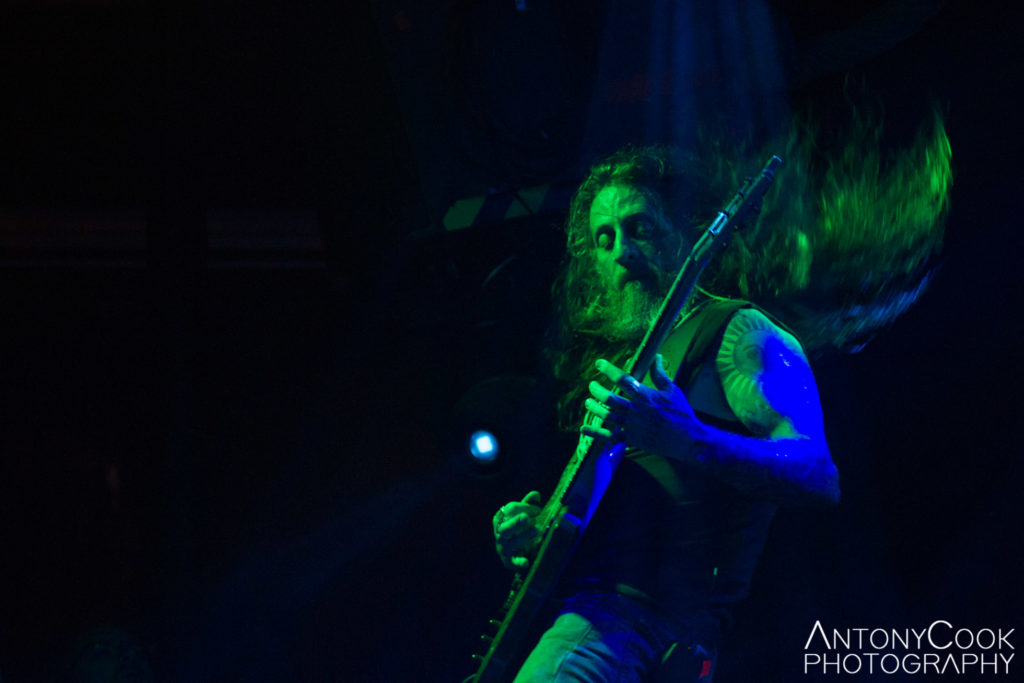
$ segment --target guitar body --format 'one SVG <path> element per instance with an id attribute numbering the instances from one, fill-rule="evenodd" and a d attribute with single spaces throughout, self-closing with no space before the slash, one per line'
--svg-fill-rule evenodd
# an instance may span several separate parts
<path id="1" fill-rule="evenodd" d="M 622 444 L 607 446 L 596 444 L 591 437 L 581 436 L 577 449 L 563 472 L 557 487 L 537 518 L 540 542 L 527 572 L 516 576 L 493 637 L 483 636 L 490 643 L 486 654 L 481 656 L 478 671 L 467 680 L 476 683 L 499 683 L 516 657 L 533 619 L 547 598 L 554 590 L 578 543 L 606 490 L 625 450 Z M 757 178 L 750 178 L 718 216 L 694 247 L 672 285 L 655 321 L 625 369 L 632 376 L 642 378 L 646 375 L 660 347 L 674 328 L 679 315 L 694 289 L 699 276 L 715 251 L 723 246 L 749 213 L 756 211 L 764 194 L 770 186 L 781 160 L 773 156 Z M 600 426 L 600 419 L 589 413 L 587 419 L 591 425 Z"/>

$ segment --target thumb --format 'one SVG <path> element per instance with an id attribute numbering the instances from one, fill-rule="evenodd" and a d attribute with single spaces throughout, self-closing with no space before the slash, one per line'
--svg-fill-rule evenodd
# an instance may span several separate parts
<path id="1" fill-rule="evenodd" d="M 662 354 L 656 354 L 655 363 L 651 369 L 650 376 L 655 388 L 662 392 L 674 386 L 672 380 L 668 375 L 664 365 L 664 359 Z"/>
<path id="2" fill-rule="evenodd" d="M 541 494 L 537 491 L 531 491 L 523 498 L 522 502 L 527 504 L 534 505 L 539 505 L 541 500 Z"/>

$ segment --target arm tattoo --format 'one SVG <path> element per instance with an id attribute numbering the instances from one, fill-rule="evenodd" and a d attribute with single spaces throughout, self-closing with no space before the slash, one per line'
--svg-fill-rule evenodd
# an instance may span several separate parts
<path id="1" fill-rule="evenodd" d="M 796 339 L 777 327 L 757 310 L 745 309 L 736 314 L 726 328 L 716 362 L 727 403 L 739 419 L 755 436 L 743 436 L 707 425 L 701 425 L 694 456 L 699 466 L 713 476 L 747 493 L 784 505 L 835 502 L 838 498 L 838 473 L 831 459 L 825 439 L 816 386 L 808 363 Z"/>

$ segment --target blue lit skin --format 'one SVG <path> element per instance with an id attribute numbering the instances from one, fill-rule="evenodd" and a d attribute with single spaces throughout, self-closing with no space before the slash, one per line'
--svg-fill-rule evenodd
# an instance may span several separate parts
<path id="1" fill-rule="evenodd" d="M 485 462 L 493 462 L 496 458 L 499 450 L 497 441 L 493 435 L 486 431 L 475 431 L 470 438 L 470 451 L 475 459 Z"/>
<path id="2" fill-rule="evenodd" d="M 581 431 L 597 438 L 620 441 L 644 451 L 685 462 L 758 498 L 781 505 L 828 505 L 839 501 L 838 472 L 832 462 L 825 439 L 820 403 L 812 372 L 796 340 L 768 322 L 759 329 L 741 333 L 731 354 L 734 374 L 744 381 L 723 382 L 725 397 L 734 413 L 755 436 L 742 436 L 700 422 L 682 391 L 670 379 L 659 357 L 650 373 L 654 388 L 640 386 L 638 390 L 623 370 L 601 359 L 596 368 L 623 392 L 615 395 L 599 383 L 592 381 L 586 407 L 606 421 L 602 427 L 583 426 Z M 756 316 L 768 320 L 754 310 L 741 312 L 731 321 L 725 336 Z"/>

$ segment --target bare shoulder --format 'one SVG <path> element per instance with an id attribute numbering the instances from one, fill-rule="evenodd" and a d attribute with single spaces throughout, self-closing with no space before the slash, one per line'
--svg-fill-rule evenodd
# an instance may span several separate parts
<path id="1" fill-rule="evenodd" d="M 756 309 L 742 309 L 731 318 L 724 332 L 716 359 L 717 370 L 729 406 L 744 425 L 757 435 L 796 436 L 821 428 L 820 404 L 814 379 L 807 359 L 797 339 Z"/>

